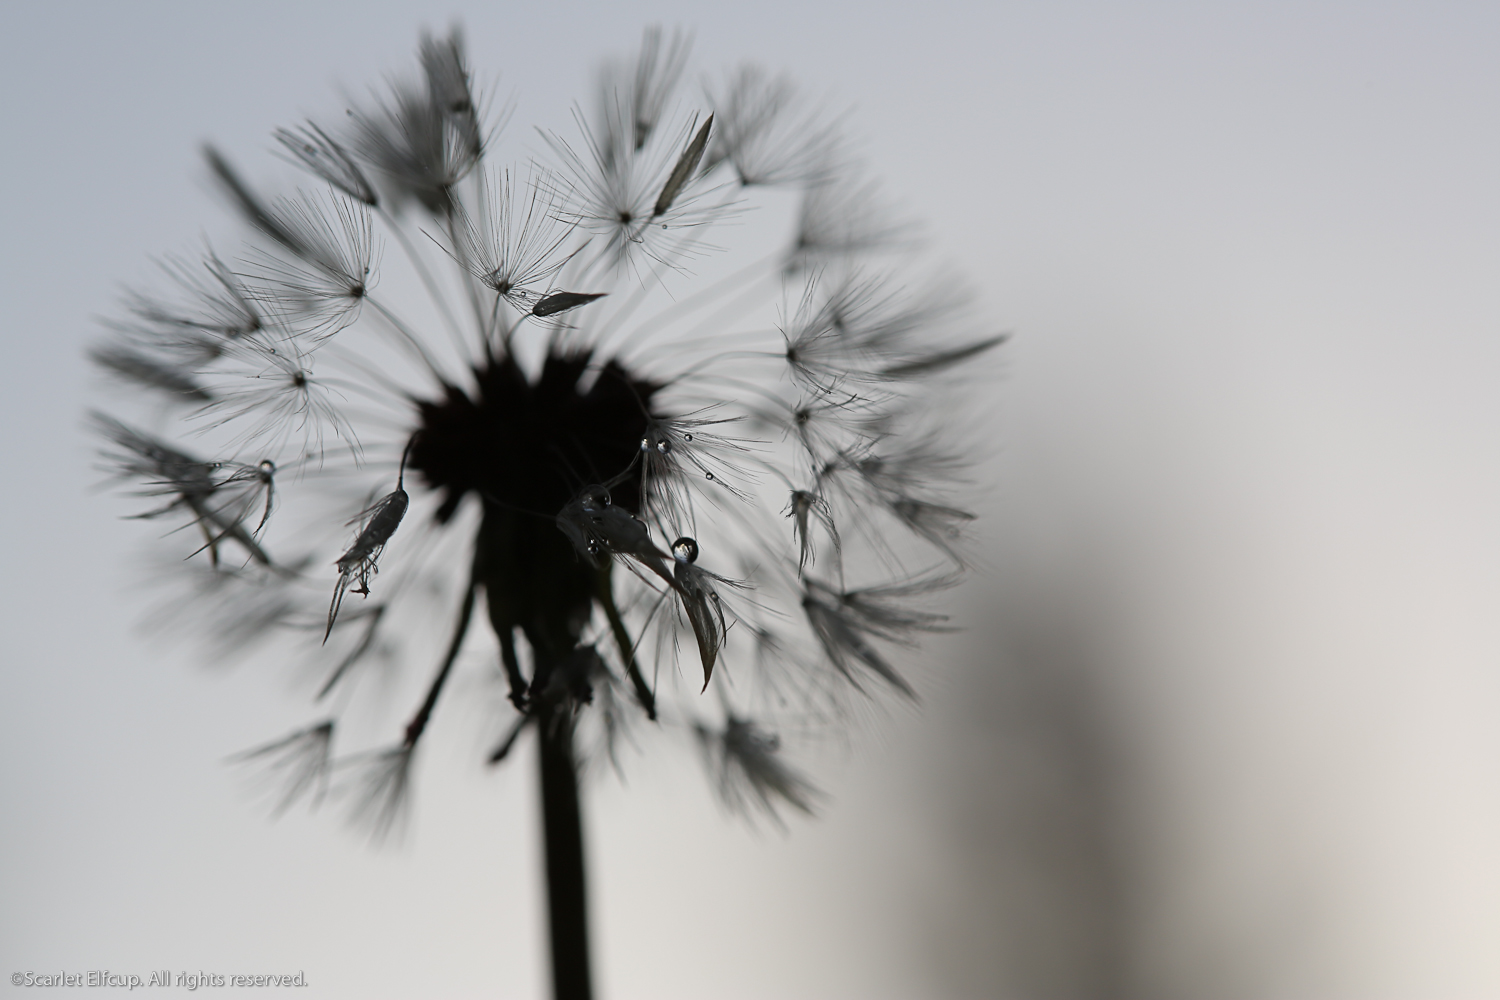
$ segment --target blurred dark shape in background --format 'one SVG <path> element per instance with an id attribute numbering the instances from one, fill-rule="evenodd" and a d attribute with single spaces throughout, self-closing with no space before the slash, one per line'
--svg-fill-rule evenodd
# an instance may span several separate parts
<path id="1" fill-rule="evenodd" d="M 953 738 L 939 748 L 939 773 L 949 775 L 954 793 L 948 804 L 947 845 L 953 867 L 943 906 L 931 916 L 931 948 L 947 996 L 1001 995 L 1052 1000 L 1132 997 L 1129 962 L 1130 874 L 1123 855 L 1121 815 L 1128 784 L 1128 764 L 1102 700 L 1088 639 L 1060 608 L 1043 604 L 986 629 L 971 646 L 996 650 L 992 661 L 971 656 L 953 690 L 959 695 L 947 709 Z"/>

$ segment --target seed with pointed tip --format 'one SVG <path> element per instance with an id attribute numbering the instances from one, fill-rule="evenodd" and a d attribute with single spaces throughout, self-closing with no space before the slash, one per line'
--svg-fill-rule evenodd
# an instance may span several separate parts
<path id="1" fill-rule="evenodd" d="M 653 219 L 663 215 L 670 207 L 685 186 L 701 160 L 708 140 L 714 116 L 710 114 L 681 156 L 664 186 L 654 207 L 652 215 Z"/>
<path id="2" fill-rule="evenodd" d="M 545 317 L 557 314 L 586 304 L 602 297 L 608 293 L 557 292 L 546 296 L 536 302 L 531 311 L 534 316 Z"/>

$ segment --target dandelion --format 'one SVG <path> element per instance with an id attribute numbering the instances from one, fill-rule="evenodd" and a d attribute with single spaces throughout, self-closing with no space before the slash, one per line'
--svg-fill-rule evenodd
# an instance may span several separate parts
<path id="1" fill-rule="evenodd" d="M 813 813 L 821 795 L 787 758 L 777 716 L 805 734 L 882 689 L 917 697 L 900 655 L 947 620 L 931 605 L 962 571 L 967 514 L 952 496 L 966 467 L 950 418 L 967 370 L 1001 338 L 969 328 L 952 275 L 918 278 L 909 227 L 884 209 L 832 126 L 783 79 L 745 68 L 701 94 L 684 85 L 688 40 L 651 31 L 634 61 L 610 64 L 591 111 L 577 110 L 572 129 L 542 132 L 544 161 L 526 160 L 475 92 L 461 35 L 421 40 L 419 73 L 342 115 L 278 130 L 279 156 L 307 174 L 303 190 L 267 196 L 218 150 L 206 149 L 207 167 L 248 232 L 237 253 L 165 258 L 166 289 L 129 293 L 94 362 L 142 411 L 129 419 L 95 414 L 105 466 L 148 506 L 128 516 L 159 526 L 157 545 L 186 594 L 171 603 L 171 618 L 192 623 L 214 651 L 304 663 L 316 682 L 316 721 L 235 758 L 279 783 L 274 810 L 333 800 L 377 840 L 404 828 L 428 728 L 456 673 L 474 672 L 505 694 L 488 761 L 500 763 L 523 738 L 539 745 L 554 984 L 559 998 L 591 992 L 578 795 L 582 769 L 651 733 L 701 747 L 723 803 L 746 814 Z M 345 713 L 371 709 L 363 681 L 381 665 L 423 671 L 408 714 L 390 722 L 386 744 L 346 747 Z"/>

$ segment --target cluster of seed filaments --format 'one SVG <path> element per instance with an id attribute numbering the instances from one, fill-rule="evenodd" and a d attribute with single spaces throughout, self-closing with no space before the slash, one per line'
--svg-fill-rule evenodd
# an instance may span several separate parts
<path id="1" fill-rule="evenodd" d="M 264 200 L 213 150 L 209 164 L 230 202 L 262 237 L 247 270 L 233 270 L 211 255 L 206 271 L 175 279 L 198 303 L 182 310 L 142 297 L 132 304 L 135 343 L 95 353 L 105 369 L 199 409 L 227 429 L 261 418 L 237 446 L 295 446 L 284 424 L 305 432 L 295 475 L 316 482 L 325 429 L 357 455 L 377 426 L 355 432 L 314 358 L 372 326 L 428 386 L 409 390 L 382 371 L 361 392 L 385 391 L 399 414 L 401 464 L 348 523 L 322 637 L 338 652 L 324 694 L 381 645 L 400 588 L 375 578 L 383 558 L 400 572 L 416 555 L 400 549 L 410 507 L 446 527 L 467 507 L 479 513 L 450 648 L 397 750 L 416 746 L 476 613 L 489 620 L 521 720 L 492 758 L 501 758 L 521 726 L 552 712 L 576 712 L 625 677 L 641 709 L 656 719 L 656 660 L 673 657 L 681 636 L 696 644 L 706 687 L 737 623 L 733 591 L 750 587 L 699 565 L 699 537 L 709 543 L 703 562 L 722 570 L 734 564 L 731 538 L 768 537 L 741 504 L 765 491 L 750 478 L 784 484 L 791 543 L 775 538 L 740 561 L 760 578 L 747 639 L 806 674 L 808 692 L 822 685 L 817 659 L 855 686 L 871 675 L 907 696 L 913 692 L 875 643 L 905 643 L 942 621 L 902 606 L 952 582 L 952 573 L 905 573 L 897 583 L 859 590 L 842 582 L 851 538 L 875 550 L 875 565 L 904 565 L 878 525 L 898 524 L 957 565 L 960 527 L 970 516 L 934 495 L 948 471 L 940 458 L 878 454 L 916 408 L 903 394 L 999 342 L 993 337 L 950 346 L 911 336 L 942 304 L 907 305 L 861 270 L 866 254 L 897 245 L 899 232 L 870 210 L 870 185 L 842 176 L 831 147 L 800 137 L 779 161 L 767 137 L 820 134 L 806 115 L 788 124 L 789 85 L 744 71 L 715 111 L 663 128 L 686 48 L 660 60 L 660 38 L 604 89 L 602 121 L 584 137 L 584 155 L 548 134 L 564 165 L 512 191 L 508 172 L 493 180 L 480 168 L 493 143 L 471 91 L 459 37 L 422 42 L 425 86 L 400 83 L 386 105 L 351 110 L 347 133 L 310 124 L 276 133 L 287 155 L 332 188 L 328 194 Z M 779 326 L 785 345 L 723 345 L 725 365 L 688 353 L 673 372 L 613 357 L 586 333 L 627 321 L 631 289 L 650 264 L 664 284 L 696 245 L 684 233 L 718 222 L 726 206 L 757 182 L 801 185 L 804 203 L 780 270 L 783 283 L 807 289 Z M 144 517 L 188 512 L 217 568 L 226 542 L 245 550 L 268 592 L 305 581 L 304 563 L 273 561 L 260 537 L 271 513 L 275 464 L 261 463 L 253 494 L 245 477 L 104 418 L 124 471 L 170 501 Z M 465 303 L 433 298 L 454 335 L 473 338 L 456 376 L 433 360 L 439 346 L 378 299 L 373 226 L 386 225 L 409 254 L 398 212 L 427 212 L 425 228 L 473 301 L 476 331 L 460 330 Z M 767 793 L 804 809 L 808 789 L 771 760 L 780 742 L 731 705 L 727 691 L 717 759 Z M 227 391 L 211 379 L 247 357 L 256 389 Z M 404 758 L 390 757 L 376 784 L 405 786 Z M 544 348 L 536 363 L 523 366 L 512 347 L 527 336 Z M 775 638 L 778 620 L 800 624 L 805 642 Z M 371 373 L 353 341 L 347 378 Z M 332 732 L 314 726 L 298 745 L 330 745 Z M 737 423 L 748 437 L 737 439 L 712 425 Z M 758 371 L 776 373 L 740 393 Z"/>

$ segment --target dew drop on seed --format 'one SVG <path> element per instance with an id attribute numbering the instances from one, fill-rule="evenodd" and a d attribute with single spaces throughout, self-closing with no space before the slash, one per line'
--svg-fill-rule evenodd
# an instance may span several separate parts
<path id="1" fill-rule="evenodd" d="M 643 437 L 640 442 L 640 450 L 643 452 L 649 451 L 650 447 L 650 443 L 649 438 Z"/>
<path id="2" fill-rule="evenodd" d="M 714 474 L 710 472 L 706 472 L 705 475 L 706 479 L 711 481 L 715 479 Z"/>
<path id="3" fill-rule="evenodd" d="M 698 545 L 694 539 L 688 536 L 683 536 L 672 542 L 672 554 L 676 560 L 690 564 L 695 562 L 699 553 Z"/>
<path id="4" fill-rule="evenodd" d="M 691 433 L 685 433 L 683 436 L 684 440 L 690 442 L 694 439 Z"/>
<path id="5" fill-rule="evenodd" d="M 269 475 L 274 474 L 276 467 L 274 463 L 270 460 L 262 460 L 258 466 L 259 470 L 264 474 Z"/>
<path id="6" fill-rule="evenodd" d="M 659 453 L 663 455 L 669 454 L 671 450 L 671 445 L 669 441 L 665 439 L 657 443 L 656 448 Z"/>

